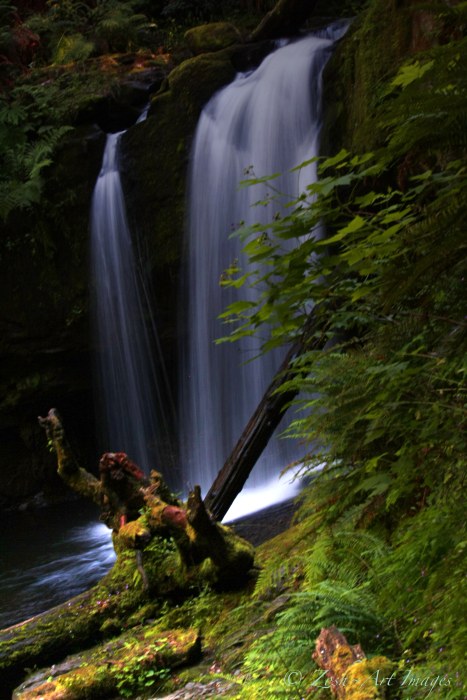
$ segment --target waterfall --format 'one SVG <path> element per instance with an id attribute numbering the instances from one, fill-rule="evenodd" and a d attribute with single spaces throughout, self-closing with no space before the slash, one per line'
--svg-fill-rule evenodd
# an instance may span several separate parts
<path id="1" fill-rule="evenodd" d="M 119 144 L 123 132 L 107 135 L 102 167 L 94 189 L 91 211 L 91 269 L 93 289 L 94 334 L 97 344 L 97 401 L 102 420 L 101 431 L 103 449 L 110 451 L 124 451 L 146 472 L 162 461 L 159 446 L 165 413 L 157 407 L 162 401 L 154 360 L 155 352 L 159 347 L 155 325 L 151 316 L 141 264 L 134 249 L 128 224 L 118 162 Z"/>
<path id="2" fill-rule="evenodd" d="M 271 352 L 255 360 L 260 343 L 253 339 L 230 344 L 215 345 L 215 340 L 229 332 L 217 317 L 236 298 L 248 298 L 244 289 L 238 293 L 220 288 L 219 283 L 224 270 L 237 258 L 243 266 L 240 241 L 228 236 L 243 220 L 246 224 L 269 221 L 278 209 L 278 202 L 254 206 L 255 201 L 267 199 L 268 191 L 264 185 L 239 189 L 238 185 L 248 171 L 258 177 L 279 172 L 283 174 L 273 183 L 288 199 L 299 194 L 316 176 L 314 164 L 294 173 L 286 171 L 318 154 L 321 105 L 321 76 L 335 40 L 345 33 L 347 24 L 337 23 L 323 32 L 283 45 L 268 56 L 254 72 L 238 75 L 234 82 L 217 93 L 205 107 L 199 120 L 192 150 L 189 180 L 189 210 L 185 306 L 187 317 L 187 333 L 183 349 L 180 406 L 182 433 L 181 456 L 190 484 L 199 483 L 205 493 L 228 456 L 283 358 L 283 352 Z M 262 486 L 298 455 L 296 446 L 274 437 L 253 470 L 248 486 Z"/>

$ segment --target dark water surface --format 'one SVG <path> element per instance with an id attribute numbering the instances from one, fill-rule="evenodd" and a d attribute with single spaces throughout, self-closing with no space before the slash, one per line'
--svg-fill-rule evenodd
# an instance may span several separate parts
<path id="1" fill-rule="evenodd" d="M 102 577 L 109 569 L 115 559 L 110 530 L 99 521 L 98 509 L 88 502 L 76 501 L 31 512 L 0 514 L 0 629 L 28 618 L 64 601 L 88 588 Z"/>

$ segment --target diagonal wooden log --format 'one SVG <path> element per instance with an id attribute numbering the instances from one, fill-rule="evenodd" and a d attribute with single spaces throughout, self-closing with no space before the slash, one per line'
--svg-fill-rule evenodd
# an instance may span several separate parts
<path id="1" fill-rule="evenodd" d="M 324 326 L 321 314 L 321 307 L 315 307 L 309 316 L 301 336 L 290 348 L 282 364 L 249 421 L 233 450 L 215 479 L 204 500 L 205 504 L 214 519 L 222 520 L 236 497 L 242 489 L 250 473 L 282 418 L 288 404 L 298 394 L 298 390 L 278 392 L 283 383 L 298 376 L 293 366 L 294 361 L 306 351 L 323 347 L 325 340 Z"/>
<path id="2" fill-rule="evenodd" d="M 274 7 L 267 13 L 249 37 L 249 41 L 259 41 L 267 39 L 275 39 L 297 33 L 314 10 L 318 0 L 278 0 Z"/>

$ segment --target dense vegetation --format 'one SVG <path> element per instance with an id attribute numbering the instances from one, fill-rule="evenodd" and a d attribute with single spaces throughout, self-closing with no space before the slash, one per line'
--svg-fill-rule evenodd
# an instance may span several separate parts
<path id="1" fill-rule="evenodd" d="M 344 151 L 319 161 L 320 178 L 269 223 L 238 230 L 255 273 L 231 268 L 226 285 L 253 285 L 261 291 L 259 303 L 237 302 L 223 316 L 235 325 L 229 339 L 270 331 L 262 350 L 294 340 L 301 332 L 314 303 L 315 331 L 325 349 L 307 351 L 295 361 L 295 377 L 282 390 L 301 389 L 289 435 L 301 439 L 307 449 L 302 472 L 314 477 L 304 492 L 295 542 L 284 564 L 282 553 L 272 558 L 260 578 L 256 593 L 259 598 L 272 586 L 283 567 L 299 587 L 286 610 L 277 616 L 277 629 L 261 638 L 250 650 L 246 663 L 256 679 L 256 697 L 278 697 L 284 673 L 296 669 L 297 688 L 283 687 L 283 698 L 309 689 L 313 671 L 310 650 L 322 626 L 336 625 L 371 655 L 382 653 L 399 663 L 401 697 L 424 697 L 431 682 L 443 699 L 463 696 L 463 627 L 460 613 L 465 603 L 465 543 L 463 495 L 465 484 L 465 378 L 466 366 L 465 275 L 467 83 L 461 57 L 466 54 L 466 38 L 460 35 L 410 59 L 381 89 L 374 119 L 381 145 L 374 152 L 357 154 Z M 249 178 L 243 186 L 269 186 L 266 197 L 278 201 L 277 212 L 284 206 L 271 178 Z M 446 12 L 465 28 L 465 7 Z M 408 668 L 422 687 L 403 681 Z M 440 690 L 437 676 L 450 683 Z"/>
<path id="2" fill-rule="evenodd" d="M 320 627 L 335 624 L 370 656 L 384 653 L 399 668 L 397 691 L 402 698 L 424 698 L 430 694 L 449 699 L 463 698 L 465 551 L 464 515 L 466 326 L 464 298 L 467 203 L 467 77 L 465 72 L 467 3 L 430 3 L 434 18 L 433 41 L 378 83 L 365 137 L 372 147 L 366 152 L 360 141 L 318 160 L 320 179 L 291 201 L 274 189 L 274 179 L 260 172 L 242 185 L 267 189 L 257 199 L 277 201 L 277 214 L 269 224 L 240 229 L 251 268 L 241 271 L 236 265 L 226 272 L 223 284 L 256 286 L 261 292 L 258 302 L 235 303 L 223 316 L 233 329 L 229 341 L 247 334 L 267 337 L 262 351 L 288 343 L 300 335 L 314 304 L 315 333 L 324 349 L 306 351 L 294 362 L 295 376 L 282 389 L 300 388 L 288 434 L 303 441 L 303 473 L 310 480 L 303 492 L 297 526 L 267 554 L 253 595 L 223 620 L 222 600 L 210 591 L 167 615 L 167 623 L 213 624 L 210 641 L 215 646 L 215 616 L 224 628 L 256 623 L 247 651 L 234 659 L 245 686 L 229 696 L 233 698 L 303 697 L 323 692 L 311 685 L 317 671 L 310 654 Z M 227 17 L 246 23 L 272 6 L 272 1 L 252 2 L 99 0 L 48 2 L 0 4 L 0 146 L 4 157 L 0 177 L 0 214 L 3 220 L 43 202 L 44 183 L 59 141 L 75 124 L 88 103 L 117 88 L 118 69 L 109 54 L 129 51 L 156 62 L 180 50 L 180 38 L 187 25 Z M 122 678 L 122 694 L 129 697 L 146 681 L 134 668 Z M 32 230 L 27 241 L 7 236 L 1 241 L 0 253 L 18 245 L 35 246 L 40 231 Z M 258 614 L 286 590 L 289 597 L 265 618 Z M 350 41 L 366 30 L 357 24 Z"/>
<path id="3" fill-rule="evenodd" d="M 185 29 L 196 22 L 215 20 L 232 15 L 240 21 L 266 9 L 268 2 L 235 1 L 220 4 L 204 0 L 188 3 L 181 0 L 154 3 L 136 0 L 91 0 L 87 2 L 79 0 L 26 2 L 18 8 L 8 2 L 0 2 L 0 144 L 4 158 L 0 179 L 0 215 L 4 222 L 12 211 L 28 208 L 39 202 L 43 189 L 44 171 L 51 163 L 51 157 L 70 124 L 75 124 L 86 106 L 112 91 L 118 91 L 117 66 L 111 55 L 128 52 L 139 53 L 142 61 L 167 60 L 168 52 L 180 45 Z"/>

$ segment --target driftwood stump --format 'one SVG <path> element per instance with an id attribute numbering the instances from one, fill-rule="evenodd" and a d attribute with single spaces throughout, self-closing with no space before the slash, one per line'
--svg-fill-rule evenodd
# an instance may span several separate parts
<path id="1" fill-rule="evenodd" d="M 89 497 L 101 506 L 101 518 L 110 527 L 124 546 L 140 551 L 144 550 L 154 537 L 172 538 L 178 549 L 182 564 L 188 569 L 210 559 L 212 563 L 216 580 L 227 583 L 242 579 L 252 567 L 254 556 L 254 548 L 230 529 L 213 521 L 202 500 L 199 486 L 195 486 L 189 495 L 186 507 L 171 493 L 160 473 L 153 470 L 148 479 L 125 453 L 105 453 L 99 461 L 99 480 L 77 464 L 66 438 L 60 417 L 55 409 L 51 409 L 46 418 L 39 418 L 39 423 L 45 430 L 49 442 L 57 454 L 58 473 L 72 489 L 84 496 Z"/>
<path id="2" fill-rule="evenodd" d="M 26 670 L 61 662 L 66 655 L 83 651 L 128 629 L 136 627 L 148 619 L 157 619 L 164 605 L 176 604 L 210 584 L 215 586 L 232 587 L 245 581 L 253 564 L 255 548 L 229 528 L 213 522 L 202 501 L 199 487 L 195 487 L 186 505 L 173 495 L 158 472 L 153 470 L 148 477 L 123 453 L 105 453 L 99 463 L 99 479 L 78 464 L 70 448 L 58 413 L 52 409 L 45 418 L 38 419 L 56 455 L 59 476 L 77 493 L 92 500 L 100 507 L 102 520 L 111 528 L 117 560 L 110 572 L 92 589 L 48 611 L 0 632 L 0 664 L 1 692 L 8 693 L 23 679 Z M 106 656 L 106 664 L 125 665 L 119 653 L 113 659 L 113 652 Z M 102 682 L 111 683 L 113 677 L 109 670 Z M 25 698 L 34 697 L 33 691 L 25 690 Z M 86 684 L 98 682 L 87 677 Z"/>
<path id="3" fill-rule="evenodd" d="M 312 688 L 328 688 L 338 700 L 374 700 L 388 698 L 396 685 L 396 675 L 394 671 L 394 664 L 387 658 L 383 656 L 377 656 L 368 660 L 360 645 L 350 645 L 345 636 L 334 626 L 327 628 L 323 628 L 316 642 L 315 650 L 312 656 L 314 660 L 323 672 L 316 677 L 312 684 Z"/>

